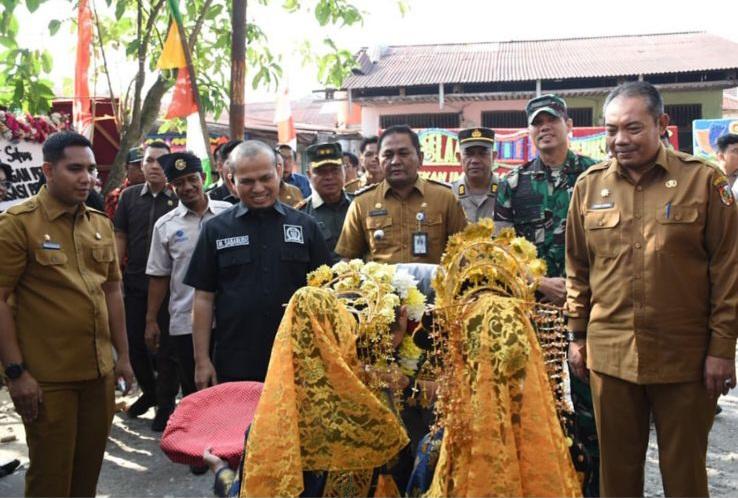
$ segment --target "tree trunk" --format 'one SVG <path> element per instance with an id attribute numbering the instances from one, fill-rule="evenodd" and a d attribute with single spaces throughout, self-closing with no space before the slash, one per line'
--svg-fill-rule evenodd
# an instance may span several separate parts
<path id="1" fill-rule="evenodd" d="M 247 0 L 233 0 L 232 15 L 231 61 L 230 107 L 229 120 L 231 140 L 240 140 L 244 139 L 245 115 L 245 100 L 244 102 L 246 33 L 246 12 Z"/>
<path id="2" fill-rule="evenodd" d="M 102 193 L 106 194 L 115 188 L 121 185 L 126 174 L 125 170 L 127 154 L 129 149 L 141 143 L 143 139 L 155 125 L 158 116 L 162 98 L 173 83 L 160 75 L 145 96 L 141 108 L 138 127 L 132 124 L 123 131 L 120 140 L 120 147 L 116 155 Z"/>

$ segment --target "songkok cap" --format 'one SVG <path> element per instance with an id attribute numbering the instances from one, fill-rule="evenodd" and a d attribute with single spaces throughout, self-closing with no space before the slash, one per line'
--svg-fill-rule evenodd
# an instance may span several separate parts
<path id="1" fill-rule="evenodd" d="M 192 153 L 184 152 L 176 152 L 167 154 L 160 156 L 157 160 L 159 164 L 163 169 L 168 181 L 171 182 L 179 177 L 193 173 L 202 173 L 203 171 L 200 159 Z"/>
<path id="2" fill-rule="evenodd" d="M 568 115 L 567 109 L 567 105 L 564 99 L 554 94 L 548 94 L 529 100 L 526 106 L 526 112 L 528 120 L 528 124 L 530 125 L 538 114 L 545 112 L 560 118 L 567 119 Z"/>
<path id="3" fill-rule="evenodd" d="M 143 152 L 140 147 L 130 148 L 127 154 L 127 158 L 126 160 L 127 164 L 132 164 L 141 163 L 143 158 Z"/>
<path id="4" fill-rule="evenodd" d="M 321 144 L 314 144 L 307 148 L 306 151 L 311 170 L 330 164 L 342 166 L 343 162 L 342 159 L 343 155 L 341 146 L 337 143 L 325 143 Z"/>
<path id="5" fill-rule="evenodd" d="M 495 132 L 492 129 L 483 127 L 463 129 L 458 132 L 459 149 L 463 150 L 469 147 L 475 147 L 480 146 L 490 148 L 494 147 Z"/>

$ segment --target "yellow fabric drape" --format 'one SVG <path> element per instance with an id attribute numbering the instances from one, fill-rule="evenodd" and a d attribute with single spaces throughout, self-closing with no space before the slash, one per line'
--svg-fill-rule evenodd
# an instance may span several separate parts
<path id="1" fill-rule="evenodd" d="M 379 467 L 393 458 L 408 441 L 405 431 L 395 415 L 366 387 L 357 375 L 360 369 L 355 348 L 355 320 L 333 294 L 323 289 L 306 287 L 297 291 L 289 302 L 275 339 L 264 387 L 248 438 L 240 496 L 298 496 L 303 490 L 303 470 L 351 471 Z"/>
<path id="2" fill-rule="evenodd" d="M 515 299 L 484 293 L 469 304 L 462 312 L 463 319 L 457 329 L 450 332 L 448 360 L 454 364 L 450 381 L 456 394 L 444 421 L 445 430 L 438 463 L 428 496 L 581 496 L 580 486 L 568 452 L 563 432 L 558 419 L 540 348 L 533 328 Z"/>

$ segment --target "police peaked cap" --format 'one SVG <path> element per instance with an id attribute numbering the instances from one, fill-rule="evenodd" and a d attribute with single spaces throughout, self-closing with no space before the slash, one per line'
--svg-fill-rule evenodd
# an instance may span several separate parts
<path id="1" fill-rule="evenodd" d="M 203 173 L 201 161 L 196 155 L 186 152 L 176 152 L 167 154 L 160 156 L 157 160 L 160 165 L 163 169 L 168 181 L 171 182 L 182 176 L 194 173 Z"/>
<path id="2" fill-rule="evenodd" d="M 494 148 L 495 133 L 492 129 L 484 127 L 477 127 L 475 128 L 462 129 L 458 133 L 458 139 L 460 148 L 463 149 L 475 146 L 480 146 L 490 148 Z"/>
<path id="3" fill-rule="evenodd" d="M 325 165 L 331 164 L 342 165 L 343 163 L 342 159 L 343 155 L 341 144 L 336 143 L 323 143 L 309 146 L 306 150 L 311 169 L 315 169 Z"/>

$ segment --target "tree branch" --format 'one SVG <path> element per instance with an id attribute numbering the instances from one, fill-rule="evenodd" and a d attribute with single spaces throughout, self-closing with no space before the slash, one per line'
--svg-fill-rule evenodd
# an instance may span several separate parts
<path id="1" fill-rule="evenodd" d="M 206 0 L 198 17 L 188 40 L 188 47 L 194 47 L 196 40 L 203 25 L 204 24 L 205 16 L 209 8 L 212 3 L 212 0 Z"/>

